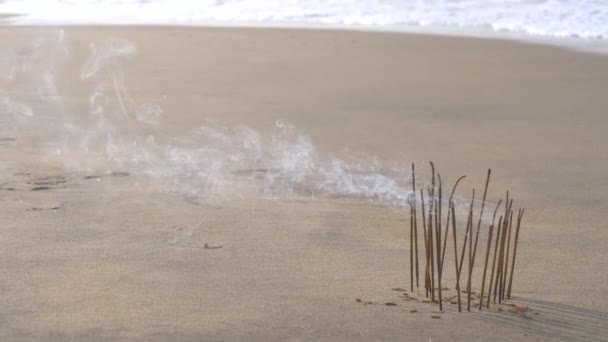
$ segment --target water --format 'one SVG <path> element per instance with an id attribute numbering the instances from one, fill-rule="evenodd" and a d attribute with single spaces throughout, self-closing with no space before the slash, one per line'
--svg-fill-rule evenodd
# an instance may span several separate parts
<path id="1" fill-rule="evenodd" d="M 354 28 L 363 27 L 396 30 L 411 28 L 420 30 L 465 33 L 477 32 L 482 35 L 495 32 L 554 39 L 564 38 L 564 43 L 571 39 L 596 42 L 608 39 L 608 0 L 378 0 L 150 0 L 7 0 L 0 2 L 0 13 L 24 14 L 15 21 L 20 24 L 166 24 L 190 25 L 229 24 L 336 25 Z"/>

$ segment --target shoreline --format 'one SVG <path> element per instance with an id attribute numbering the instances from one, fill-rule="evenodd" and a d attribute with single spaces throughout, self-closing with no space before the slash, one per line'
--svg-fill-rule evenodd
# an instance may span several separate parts
<path id="1" fill-rule="evenodd" d="M 568 37 L 547 36 L 505 31 L 497 31 L 489 29 L 465 29 L 454 27 L 433 27 L 418 25 L 388 26 L 309 23 L 271 22 L 225 22 L 203 21 L 199 23 L 186 22 L 182 23 L 176 22 L 161 23 L 157 22 L 145 22 L 133 23 L 122 21 L 117 21 L 104 23 L 56 22 L 12 23 L 11 19 L 20 17 L 24 15 L 6 13 L 8 14 L 0 14 L 0 25 L 11 27 L 73 27 L 77 28 L 98 27 L 117 27 L 152 28 L 157 27 L 218 29 L 255 29 L 300 30 L 306 30 L 336 32 L 362 32 L 392 34 L 403 34 L 478 39 L 514 42 L 519 43 L 555 47 L 562 49 L 571 50 L 581 53 L 608 56 L 608 40 Z"/>

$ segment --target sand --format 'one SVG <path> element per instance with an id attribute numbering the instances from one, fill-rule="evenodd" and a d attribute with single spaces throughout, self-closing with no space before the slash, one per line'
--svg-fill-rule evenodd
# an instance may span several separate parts
<path id="1" fill-rule="evenodd" d="M 76 27 L 64 30 L 75 61 L 87 55 L 90 42 L 118 38 L 135 43 L 139 54 L 125 62 L 126 82 L 132 98 L 159 104 L 163 109 L 163 132 L 177 136 L 210 117 L 227 126 L 246 125 L 268 135 L 276 119 L 286 119 L 312 139 L 319 153 L 338 156 L 367 155 L 404 168 L 416 161 L 422 177 L 428 178 L 428 160 L 433 160 L 449 184 L 466 173 L 460 195 L 468 197 L 472 186 L 480 191 L 487 167 L 494 170 L 488 198 L 495 202 L 510 188 L 517 205 L 527 208 L 511 302 L 528 307 L 527 314 L 512 314 L 508 309 L 458 314 L 452 304 L 441 314 L 436 307 L 401 297 L 409 282 L 408 211 L 348 198 L 296 196 L 271 199 L 248 195 L 209 200 L 154 186 L 154 181 L 136 173 L 107 175 L 78 172 L 42 157 L 35 137 L 43 130 L 0 132 L 0 184 L 0 339 L 5 340 L 96 340 L 119 339 L 162 340 L 468 340 L 601 340 L 608 336 L 607 272 L 608 150 L 608 95 L 608 58 L 558 48 L 495 40 L 402 34 L 299 30 L 166 28 Z M 88 111 L 88 90 L 77 85 L 82 63 L 68 64 L 59 83 L 65 105 L 77 112 Z M 0 41 L 26 54 L 34 38 L 58 31 L 54 28 L 0 28 Z"/>

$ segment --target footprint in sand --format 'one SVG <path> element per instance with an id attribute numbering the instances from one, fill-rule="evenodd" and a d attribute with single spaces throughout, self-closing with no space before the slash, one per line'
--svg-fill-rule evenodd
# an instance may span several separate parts
<path id="1" fill-rule="evenodd" d="M 58 202 L 50 201 L 36 201 L 14 200 L 9 200 L 1 202 L 1 207 L 6 210 L 23 211 L 37 212 L 48 211 L 56 211 L 62 208 L 62 203 Z"/>
<path id="2" fill-rule="evenodd" d="M 193 228 L 190 228 L 181 226 L 177 226 L 173 232 L 170 239 L 167 242 L 169 245 L 181 247 L 188 247 L 192 246 L 206 250 L 215 250 L 223 248 L 224 245 L 205 242 L 197 241 L 196 240 Z"/>
<path id="3" fill-rule="evenodd" d="M 98 175 L 89 175 L 82 178 L 86 180 L 94 179 L 98 179 L 106 177 L 125 177 L 130 176 L 130 173 L 128 172 L 112 172 L 108 174 Z"/>
<path id="4" fill-rule="evenodd" d="M 184 247 L 190 246 L 193 242 L 193 238 L 194 234 L 192 229 L 184 227 L 177 227 L 173 233 L 173 237 L 167 242 L 171 245 L 177 246 Z"/>
<path id="5" fill-rule="evenodd" d="M 58 202 L 49 202 L 47 203 L 37 203 L 33 204 L 26 209 L 28 211 L 56 211 L 60 209 L 62 205 Z"/>
<path id="6" fill-rule="evenodd" d="M 29 188 L 32 191 L 48 190 L 61 188 L 65 188 L 65 184 L 67 183 L 67 178 L 62 175 L 52 175 L 48 176 L 42 176 L 34 177 L 32 180 L 25 182 L 33 187 Z"/>
<path id="7" fill-rule="evenodd" d="M 0 145 L 5 144 L 10 144 L 15 142 L 16 140 L 15 138 L 7 137 L 0 137 Z"/>
<path id="8" fill-rule="evenodd" d="M 17 170 L 11 174 L 10 174 L 3 177 L 3 181 L 0 185 L 0 190 L 15 191 L 38 191 L 58 189 L 62 189 L 68 187 L 69 179 L 66 175 L 59 173 L 45 174 L 39 173 L 35 173 L 25 170 Z"/>

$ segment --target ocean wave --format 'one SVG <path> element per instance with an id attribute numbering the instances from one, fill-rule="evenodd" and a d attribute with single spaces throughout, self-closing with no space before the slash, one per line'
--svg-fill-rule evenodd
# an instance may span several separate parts
<path id="1" fill-rule="evenodd" d="M 38 1 L 34 0 L 7 0 L 0 3 L 0 13 L 21 14 L 13 21 L 18 24 L 162 24 L 199 25 L 207 23 L 234 23 L 321 24 L 397 28 L 405 26 L 414 26 L 447 30 L 473 30 L 520 33 L 533 36 L 562 37 L 603 40 L 608 38 L 608 0 L 602 0 L 414 0 L 409 1 L 397 0 L 260 0 L 254 1 L 232 0 L 87 0 L 83 1 L 59 0 Z"/>

